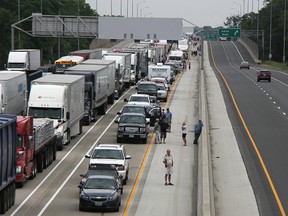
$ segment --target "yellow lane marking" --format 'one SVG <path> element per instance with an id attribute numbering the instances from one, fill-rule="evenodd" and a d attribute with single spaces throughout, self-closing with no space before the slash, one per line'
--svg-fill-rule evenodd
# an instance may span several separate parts
<path id="1" fill-rule="evenodd" d="M 134 196 L 140 180 L 145 166 L 147 161 L 147 159 L 151 150 L 153 142 L 154 142 L 155 135 L 154 131 L 153 133 L 145 153 L 144 157 L 142 161 L 138 172 L 133 186 L 128 199 L 127 203 L 125 207 L 122 215 L 125 216 L 126 216 L 128 212 L 132 201 Z M 180 72 L 179 77 L 178 75 L 168 95 L 167 102 L 165 102 L 164 107 L 165 108 L 166 108 L 168 103 L 170 100 L 170 96 L 172 92 L 173 92 L 176 85 L 174 84 L 178 83 L 181 77 L 183 72 Z"/>
<path id="2" fill-rule="evenodd" d="M 213 62 L 214 67 L 215 67 L 225 84 L 228 90 L 234 105 L 236 109 L 242 123 L 250 140 L 257 155 L 265 174 L 270 186 L 275 198 L 282 216 L 286 216 L 283 206 L 276 190 L 270 175 L 268 171 L 264 161 L 250 132 L 244 120 L 236 102 L 233 94 L 227 82 L 219 68 L 217 66 L 214 59 L 213 50 L 211 44 L 211 42 L 209 42 L 210 51 Z"/>

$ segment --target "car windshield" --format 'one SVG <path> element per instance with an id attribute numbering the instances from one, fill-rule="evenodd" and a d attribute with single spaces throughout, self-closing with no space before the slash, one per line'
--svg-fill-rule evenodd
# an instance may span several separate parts
<path id="1" fill-rule="evenodd" d="M 165 86 L 163 85 L 159 85 L 157 86 L 158 90 L 165 90 Z"/>
<path id="2" fill-rule="evenodd" d="M 87 189 L 110 189 L 114 190 L 116 189 L 116 185 L 114 180 L 112 179 L 90 178 L 92 179 L 87 179 L 87 181 L 85 183 L 84 188 Z"/>
<path id="3" fill-rule="evenodd" d="M 92 158 L 97 159 L 116 159 L 123 160 L 124 158 L 123 154 L 121 150 L 107 149 L 97 149 L 93 152 L 92 157 Z"/>
<path id="4" fill-rule="evenodd" d="M 149 104 L 149 98 L 147 97 L 131 96 L 129 100 L 129 102 L 148 102 Z"/>
<path id="5" fill-rule="evenodd" d="M 146 120 L 144 116 L 129 115 L 125 116 L 127 115 L 122 115 L 124 116 L 121 116 L 119 123 L 132 123 L 141 124 L 145 124 L 146 122 Z"/>
<path id="6" fill-rule="evenodd" d="M 145 107 L 128 106 L 127 106 L 124 106 L 122 112 L 123 113 L 140 113 L 145 115 Z"/>
<path id="7" fill-rule="evenodd" d="M 85 176 L 87 177 L 93 175 L 103 175 L 116 176 L 117 178 L 118 174 L 116 170 L 112 170 L 98 169 L 89 169 L 86 174 Z"/>

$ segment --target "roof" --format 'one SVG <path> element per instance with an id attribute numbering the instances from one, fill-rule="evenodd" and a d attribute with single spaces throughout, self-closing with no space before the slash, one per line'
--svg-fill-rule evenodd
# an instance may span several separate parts
<path id="1" fill-rule="evenodd" d="M 114 149 L 122 149 L 123 147 L 123 145 L 121 144 L 99 144 L 94 148 L 99 148 Z"/>

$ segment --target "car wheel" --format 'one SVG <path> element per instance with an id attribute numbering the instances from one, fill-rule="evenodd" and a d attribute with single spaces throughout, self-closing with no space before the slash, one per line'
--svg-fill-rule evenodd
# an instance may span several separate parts
<path id="1" fill-rule="evenodd" d="M 122 139 L 118 137 L 117 138 L 117 143 L 121 143 Z"/>
<path id="2" fill-rule="evenodd" d="M 271 82 L 271 78 L 270 77 L 269 82 Z"/>
<path id="3" fill-rule="evenodd" d="M 261 81 L 259 80 L 261 79 L 257 79 L 257 82 Z"/>
<path id="4" fill-rule="evenodd" d="M 85 211 L 85 209 L 79 202 L 79 211 Z"/>

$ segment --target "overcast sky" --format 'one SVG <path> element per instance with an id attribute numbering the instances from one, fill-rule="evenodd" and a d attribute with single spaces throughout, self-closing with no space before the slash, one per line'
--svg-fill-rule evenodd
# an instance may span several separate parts
<path id="1" fill-rule="evenodd" d="M 263 6 L 263 0 L 87 0 L 86 3 L 89 3 L 94 10 L 97 4 L 97 10 L 100 16 L 111 14 L 111 1 L 112 1 L 112 15 L 121 15 L 121 1 L 122 3 L 122 15 L 127 17 L 127 1 L 128 1 L 128 17 L 132 17 L 132 1 L 133 1 L 133 17 L 137 17 L 137 10 L 138 12 L 138 17 L 143 16 L 141 17 L 168 18 L 183 18 L 196 25 L 201 27 L 206 26 L 213 26 L 211 27 L 223 26 L 223 22 L 225 22 L 227 17 L 234 15 L 243 14 L 244 3 L 245 5 L 245 13 L 253 11 L 258 12 L 258 1 L 260 10 Z M 190 26 L 188 22 L 183 22 L 183 26 Z"/>

